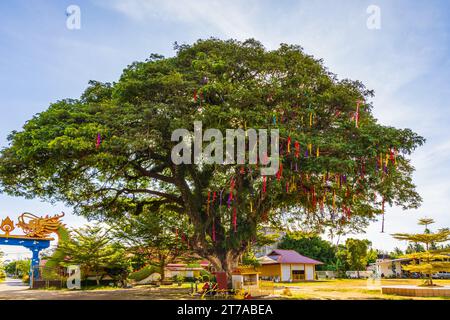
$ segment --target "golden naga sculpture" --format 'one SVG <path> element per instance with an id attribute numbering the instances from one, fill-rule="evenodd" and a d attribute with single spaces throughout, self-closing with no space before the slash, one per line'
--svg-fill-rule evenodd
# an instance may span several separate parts
<path id="1" fill-rule="evenodd" d="M 60 219 L 65 215 L 63 211 L 60 215 L 40 217 L 30 213 L 24 213 L 19 216 L 17 226 L 22 229 L 27 237 L 46 238 L 52 233 L 57 232 L 58 228 L 62 225 Z"/>
<path id="2" fill-rule="evenodd" d="M 1 229 L 4 233 L 5 231 L 5 236 L 7 236 L 7 238 L 14 229 L 15 229 L 14 223 L 9 217 L 5 217 L 7 218 L 3 219 L 0 225 L 0 231 Z"/>

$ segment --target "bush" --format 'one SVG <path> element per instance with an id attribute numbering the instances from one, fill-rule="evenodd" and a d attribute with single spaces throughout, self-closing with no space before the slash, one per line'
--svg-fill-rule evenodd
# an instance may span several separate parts
<path id="1" fill-rule="evenodd" d="M 184 282 L 185 278 L 185 277 L 180 274 L 178 274 L 174 276 L 173 279 L 175 282 L 180 283 Z"/>
<path id="2" fill-rule="evenodd" d="M 128 277 L 128 278 L 136 281 L 140 281 L 145 279 L 151 275 L 152 274 L 156 272 L 156 273 L 160 273 L 160 272 L 159 268 L 156 267 L 151 265 L 147 265 L 139 270 L 130 274 Z"/>
<path id="3" fill-rule="evenodd" d="M 198 279 L 202 282 L 210 281 L 212 278 L 212 274 L 206 270 L 201 270 L 200 272 L 200 276 L 199 278 L 201 279 Z"/>
<path id="4" fill-rule="evenodd" d="M 23 283 L 27 283 L 28 284 L 30 280 L 30 278 L 28 274 L 24 274 L 22 277 L 22 281 Z"/>

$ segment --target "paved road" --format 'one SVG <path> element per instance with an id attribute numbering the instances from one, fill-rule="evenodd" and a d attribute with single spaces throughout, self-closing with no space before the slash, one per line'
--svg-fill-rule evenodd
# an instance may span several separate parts
<path id="1" fill-rule="evenodd" d="M 0 295 L 2 296 L 10 292 L 18 292 L 28 290 L 28 285 L 24 284 L 20 279 L 6 278 L 4 282 L 0 282 Z"/>
<path id="2" fill-rule="evenodd" d="M 192 299 L 189 295 L 189 289 L 183 288 L 154 288 L 146 287 L 127 289 L 101 290 L 81 290 L 77 291 L 61 290 L 30 290 L 27 285 L 16 279 L 7 278 L 4 282 L 0 283 L 0 300 L 148 300 L 171 299 L 176 299 L 180 300 L 187 299 Z"/>

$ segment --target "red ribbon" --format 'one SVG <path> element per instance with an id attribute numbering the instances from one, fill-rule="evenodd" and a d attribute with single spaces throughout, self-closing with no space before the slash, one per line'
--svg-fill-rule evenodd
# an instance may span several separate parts
<path id="1" fill-rule="evenodd" d="M 290 135 L 287 140 L 287 153 L 290 153 L 291 139 Z"/>
<path id="2" fill-rule="evenodd" d="M 235 181 L 232 177 L 230 184 L 230 192 L 229 199 L 230 201 L 233 200 L 233 192 L 235 185 Z"/>
<path id="3" fill-rule="evenodd" d="M 96 147 L 97 149 L 100 148 L 102 141 L 101 134 L 99 133 L 97 134 Z"/>
<path id="4" fill-rule="evenodd" d="M 295 150 L 295 157 L 298 158 L 300 154 L 300 143 L 297 141 L 296 140 L 294 144 Z"/>
<path id="5" fill-rule="evenodd" d="M 233 209 L 233 216 L 232 220 L 234 231 L 235 232 L 237 232 L 237 210 L 235 206 Z"/>
<path id="6" fill-rule="evenodd" d="M 279 181 L 280 180 L 282 175 L 283 167 L 282 163 L 280 161 L 279 169 L 276 176 L 277 176 L 277 180 Z"/>

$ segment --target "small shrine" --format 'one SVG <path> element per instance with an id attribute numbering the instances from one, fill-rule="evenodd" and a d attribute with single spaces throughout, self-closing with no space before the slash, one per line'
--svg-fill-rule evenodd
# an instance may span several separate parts
<path id="1" fill-rule="evenodd" d="M 256 296 L 259 291 L 259 272 L 255 270 L 255 268 L 251 266 L 241 266 L 234 270 L 232 274 L 232 288 L 235 290 L 243 290 L 247 292 L 252 294 L 252 296 Z"/>

